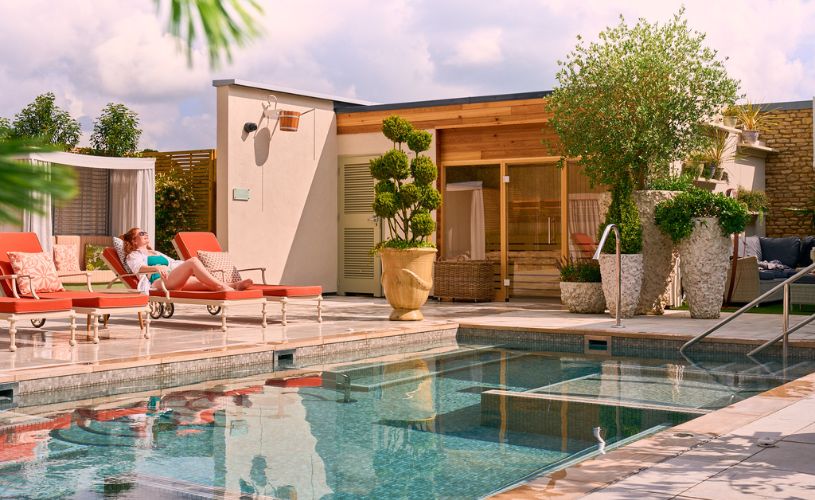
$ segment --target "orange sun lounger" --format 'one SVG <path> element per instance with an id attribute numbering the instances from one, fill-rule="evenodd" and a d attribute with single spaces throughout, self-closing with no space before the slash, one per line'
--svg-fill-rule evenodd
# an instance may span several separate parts
<path id="1" fill-rule="evenodd" d="M 253 285 L 249 290 L 260 290 L 267 301 L 281 302 L 282 324 L 287 326 L 287 304 L 293 300 L 316 300 L 317 306 L 317 321 L 322 323 L 322 286 L 314 286 L 274 285 L 267 284 L 265 273 L 266 269 L 262 267 L 239 269 L 238 272 L 249 271 L 261 271 L 262 283 Z M 179 256 L 186 260 L 197 256 L 199 251 L 223 252 L 215 235 L 210 232 L 180 232 L 174 238 L 172 242 Z"/>

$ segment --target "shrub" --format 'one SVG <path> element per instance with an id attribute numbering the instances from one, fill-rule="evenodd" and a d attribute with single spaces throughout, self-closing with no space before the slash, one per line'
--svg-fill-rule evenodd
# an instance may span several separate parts
<path id="1" fill-rule="evenodd" d="M 370 161 L 370 173 L 377 181 L 373 206 L 374 212 L 387 222 L 391 238 L 379 244 L 375 250 L 383 247 L 405 249 L 410 248 L 432 246 L 426 239 L 435 231 L 436 226 L 431 212 L 441 205 L 441 195 L 432 184 L 437 178 L 437 167 L 430 158 L 420 154 L 430 148 L 432 136 L 429 132 L 414 129 L 411 123 L 401 117 L 394 115 L 383 120 L 382 131 L 387 138 L 394 142 L 394 148 Z M 415 157 L 411 160 L 403 149 L 405 143 Z"/>
<path id="2" fill-rule="evenodd" d="M 733 198 L 728 197 L 722 194 L 715 194 L 705 190 L 695 189 L 678 194 L 675 198 L 661 202 L 655 208 L 655 221 L 658 227 L 671 238 L 675 244 L 690 236 L 693 230 L 693 218 L 704 217 L 716 217 L 722 232 L 725 236 L 743 231 L 749 219 L 749 213 L 745 204 Z"/>
<path id="3" fill-rule="evenodd" d="M 699 176 L 692 173 L 684 173 L 678 176 L 670 175 L 657 177 L 650 179 L 647 187 L 651 190 L 680 191 L 687 191 L 694 188 L 693 181 Z"/>
<path id="4" fill-rule="evenodd" d="M 611 202 L 604 222 L 598 230 L 598 239 L 608 224 L 616 224 L 620 231 L 620 249 L 622 254 L 637 254 L 642 252 L 642 228 L 637 208 L 632 195 L 632 190 L 626 186 L 615 186 L 611 191 Z M 613 237 L 609 237 L 603 249 L 604 253 L 615 253 L 616 245 Z"/>
<path id="5" fill-rule="evenodd" d="M 764 191 L 757 190 L 753 191 L 739 188 L 737 192 L 737 199 L 746 205 L 748 210 L 752 212 L 763 213 L 768 212 L 769 202 L 768 197 Z"/>
<path id="6" fill-rule="evenodd" d="M 155 179 L 156 193 L 155 198 L 156 246 L 158 250 L 171 256 L 176 254 L 170 240 L 179 232 L 193 230 L 194 204 L 195 200 L 193 191 L 194 181 L 191 174 L 179 168 L 174 168 L 167 171 L 157 173 Z"/>
<path id="7" fill-rule="evenodd" d="M 558 265 L 560 272 L 560 280 L 564 282 L 595 283 L 601 282 L 601 276 L 599 262 L 592 259 L 566 259 L 559 262 Z"/>

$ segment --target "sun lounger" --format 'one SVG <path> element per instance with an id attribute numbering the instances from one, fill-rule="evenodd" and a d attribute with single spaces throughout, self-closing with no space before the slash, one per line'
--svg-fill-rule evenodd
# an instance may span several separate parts
<path id="1" fill-rule="evenodd" d="M 1 279 L 0 284 L 5 297 L 26 300 L 38 300 L 53 299 L 70 301 L 72 310 L 76 313 L 87 315 L 87 330 L 93 329 L 93 343 L 99 343 L 99 318 L 102 317 L 106 323 L 108 315 L 136 314 L 139 320 L 140 329 L 145 339 L 149 337 L 149 319 L 148 310 L 146 296 L 130 293 L 125 294 L 115 293 L 93 292 L 89 277 L 87 277 L 87 291 L 60 291 L 39 293 L 33 289 L 30 296 L 21 297 L 18 291 L 16 279 Z M 43 250 L 35 233 L 12 232 L 0 233 L 0 273 L 6 276 L 21 277 L 15 274 L 7 252 L 18 252 L 41 253 Z M 71 345 L 75 345 L 73 334 Z M 23 307 L 36 307 L 34 306 L 19 306 Z"/>
<path id="2" fill-rule="evenodd" d="M 70 318 L 71 330 L 71 336 L 70 345 L 76 345 L 75 334 L 75 314 L 73 310 L 71 301 L 67 299 L 46 299 L 38 300 L 30 298 L 0 297 L 0 319 L 7 320 L 10 339 L 9 350 L 13 352 L 17 350 L 16 341 L 16 323 L 20 321 L 32 321 L 33 324 L 45 318 Z M 1 280 L 16 280 L 17 275 L 0 275 Z"/>
<path id="3" fill-rule="evenodd" d="M 167 290 L 162 281 L 161 285 L 161 289 L 150 290 L 149 300 L 151 305 L 151 314 L 153 318 L 163 317 L 168 318 L 172 316 L 175 304 L 185 304 L 204 305 L 209 308 L 218 308 L 221 316 L 221 330 L 227 332 L 227 310 L 235 305 L 260 304 L 262 317 L 261 324 L 264 329 L 267 325 L 266 301 L 260 291 L 256 290 L 230 291 L 199 291 Z M 146 273 L 127 273 L 125 268 L 114 248 L 106 247 L 102 254 L 102 258 L 118 277 L 129 289 L 137 290 L 140 277 Z M 158 314 L 156 314 L 156 307 L 160 308 Z"/>
<path id="4" fill-rule="evenodd" d="M 271 285 L 266 282 L 266 269 L 262 267 L 238 269 L 239 272 L 252 271 L 261 271 L 262 283 L 253 285 L 249 290 L 260 290 L 268 301 L 281 302 L 282 324 L 287 326 L 287 306 L 290 301 L 297 300 L 316 300 L 317 308 L 317 321 L 322 323 L 322 286 Z M 174 238 L 172 242 L 179 256 L 185 260 L 198 256 L 198 251 L 223 252 L 217 239 L 212 232 L 180 232 Z"/>

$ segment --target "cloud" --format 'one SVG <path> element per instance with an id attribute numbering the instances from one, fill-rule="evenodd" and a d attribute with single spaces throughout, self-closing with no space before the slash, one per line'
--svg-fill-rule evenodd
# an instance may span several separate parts
<path id="1" fill-rule="evenodd" d="M 215 147 L 215 92 L 210 82 L 217 78 L 237 78 L 381 102 L 394 102 L 551 89 L 556 83 L 557 62 L 571 50 L 579 33 L 592 40 L 604 27 L 616 24 L 620 13 L 631 23 L 641 16 L 653 21 L 667 21 L 681 3 L 635 0 L 622 3 L 561 0 L 474 2 L 463 0 L 317 1 L 264 3 L 263 37 L 246 47 L 233 49 L 233 63 L 211 71 L 199 46 L 195 53 L 196 64 L 190 69 L 176 42 L 165 33 L 165 18 L 157 16 L 153 0 L 77 0 L 70 2 L 0 0 L 0 116 L 11 117 L 40 93 L 54 91 L 60 104 L 82 122 L 86 138 L 93 120 L 107 102 L 122 102 L 139 113 L 144 133 L 141 146 L 164 150 Z M 687 16 L 690 26 L 707 34 L 707 44 L 720 51 L 732 76 L 741 79 L 743 91 L 756 101 L 787 101 L 811 99 L 815 85 L 815 2 L 795 1 L 743 0 L 738 6 L 706 0 L 686 0 Z"/>

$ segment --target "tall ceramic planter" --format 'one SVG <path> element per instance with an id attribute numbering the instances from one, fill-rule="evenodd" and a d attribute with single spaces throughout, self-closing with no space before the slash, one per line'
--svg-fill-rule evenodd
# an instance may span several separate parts
<path id="1" fill-rule="evenodd" d="M 606 308 L 606 303 L 601 283 L 583 282 L 565 282 L 560 282 L 561 297 L 561 301 L 571 313 L 587 313 L 602 314 Z"/>
<path id="2" fill-rule="evenodd" d="M 667 191 L 648 190 L 634 192 L 634 198 L 642 226 L 643 256 L 643 268 L 648 271 L 644 274 L 636 314 L 651 314 L 662 315 L 668 300 L 668 289 L 671 282 L 676 259 L 676 253 L 671 239 L 656 226 L 654 219 L 655 206 L 659 203 L 674 197 L 680 192 L 676 191 Z"/>
<path id="3" fill-rule="evenodd" d="M 643 276 L 643 254 L 622 254 L 621 258 L 622 280 L 621 317 L 629 318 L 634 316 L 638 306 Z M 605 298 L 606 304 L 612 317 L 616 317 L 617 296 L 616 254 L 600 254 L 600 265 L 602 280 L 602 287 Z"/>
<path id="4" fill-rule="evenodd" d="M 394 249 L 386 248 L 380 251 L 382 266 L 382 275 L 381 280 L 386 298 L 393 309 L 390 315 L 390 320 L 411 321 L 420 320 L 424 318 L 420 310 L 421 306 L 426 302 L 433 282 L 432 275 L 433 265 L 437 250 L 432 248 Z"/>
<path id="5" fill-rule="evenodd" d="M 690 236 L 679 243 L 680 271 L 682 284 L 690 309 L 691 317 L 707 319 L 719 317 L 723 299 L 730 256 L 730 239 L 722 234 L 717 218 L 693 218 L 694 228 Z"/>

